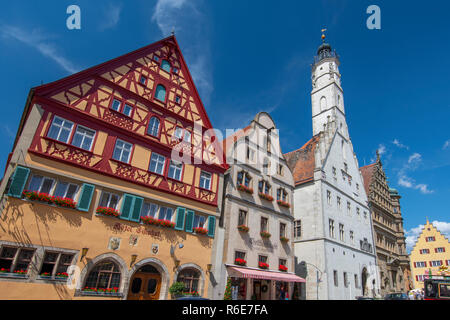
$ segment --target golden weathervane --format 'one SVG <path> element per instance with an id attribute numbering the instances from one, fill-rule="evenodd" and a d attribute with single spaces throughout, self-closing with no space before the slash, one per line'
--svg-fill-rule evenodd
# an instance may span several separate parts
<path id="1" fill-rule="evenodd" d="M 326 35 L 325 37 L 325 32 L 328 30 L 325 28 L 321 30 L 322 34 L 322 40 L 325 41 Z"/>

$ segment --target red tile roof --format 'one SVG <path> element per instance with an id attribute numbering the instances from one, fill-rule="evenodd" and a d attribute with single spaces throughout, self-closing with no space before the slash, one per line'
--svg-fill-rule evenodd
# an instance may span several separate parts
<path id="1" fill-rule="evenodd" d="M 313 180 L 314 176 L 315 162 L 315 150 L 317 145 L 319 141 L 319 135 L 316 135 L 302 147 L 300 149 L 284 154 L 286 160 L 288 165 L 292 172 L 294 180 L 296 186 Z"/>
<path id="2" fill-rule="evenodd" d="M 377 163 L 376 162 L 374 163 L 360 168 L 360 171 L 363 178 L 364 186 L 367 195 L 371 194 L 370 193 L 370 185 L 372 180 L 375 167 Z"/>

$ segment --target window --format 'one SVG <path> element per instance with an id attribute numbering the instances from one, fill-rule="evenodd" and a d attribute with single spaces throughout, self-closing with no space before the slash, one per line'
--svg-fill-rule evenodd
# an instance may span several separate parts
<path id="1" fill-rule="evenodd" d="M 76 131 L 72 140 L 72 145 L 73 145 L 79 148 L 90 151 L 92 146 L 93 141 L 95 136 L 95 131 L 86 128 L 78 125 Z"/>
<path id="2" fill-rule="evenodd" d="M 72 132 L 73 124 L 74 123 L 56 116 L 53 119 L 52 124 L 50 128 L 47 136 L 53 139 L 64 143 L 68 143 L 71 134 Z"/>
<path id="3" fill-rule="evenodd" d="M 356 288 L 360 287 L 358 285 L 358 276 L 356 273 L 354 276 L 355 285 L 355 289 Z"/>
<path id="4" fill-rule="evenodd" d="M 240 184 L 247 186 L 245 187 L 250 187 L 251 177 L 247 172 L 241 171 L 242 172 L 238 172 L 237 177 L 237 183 Z"/>
<path id="5" fill-rule="evenodd" d="M 430 253 L 429 249 L 420 249 L 420 254 L 429 254 Z"/>
<path id="6" fill-rule="evenodd" d="M 194 220 L 193 227 L 196 228 L 204 228 L 205 226 L 205 220 L 206 220 L 204 216 L 196 215 L 194 216 Z"/>
<path id="7" fill-rule="evenodd" d="M 287 260 L 285 259 L 279 259 L 279 265 L 286 266 Z"/>
<path id="8" fill-rule="evenodd" d="M 53 277 L 57 276 L 62 273 L 67 273 L 67 269 L 72 263 L 74 255 L 72 254 L 67 254 L 55 252 L 50 252 L 46 251 L 44 257 L 43 262 L 39 275 L 47 275 Z"/>
<path id="9" fill-rule="evenodd" d="M 152 136 L 157 137 L 159 136 L 159 134 L 160 120 L 156 117 L 152 117 L 149 122 L 147 133 Z"/>
<path id="10" fill-rule="evenodd" d="M 125 114 L 125 115 L 130 117 L 131 115 L 132 110 L 133 110 L 132 106 L 129 106 L 131 105 L 125 103 L 124 106 L 122 113 Z"/>
<path id="11" fill-rule="evenodd" d="M 327 201 L 328 205 L 331 205 L 331 192 L 329 191 L 327 191 Z"/>
<path id="12" fill-rule="evenodd" d="M 119 288 L 120 286 L 121 275 L 120 270 L 114 262 L 110 261 L 106 261 L 100 263 L 91 270 L 88 275 L 86 280 L 85 287 L 100 289 Z"/>
<path id="13" fill-rule="evenodd" d="M 358 220 L 360 220 L 360 208 L 356 208 L 356 211 Z"/>
<path id="14" fill-rule="evenodd" d="M 144 202 L 141 212 L 141 217 L 150 217 L 155 218 L 159 207 L 157 204 L 152 203 Z"/>
<path id="15" fill-rule="evenodd" d="M 239 210 L 238 221 L 238 226 L 245 225 L 246 225 L 247 217 L 247 211 L 243 210 Z"/>
<path id="16" fill-rule="evenodd" d="M 170 63 L 168 62 L 170 61 L 164 60 L 163 60 L 161 64 L 161 68 L 166 71 L 170 73 L 171 67 Z"/>
<path id="17" fill-rule="evenodd" d="M 442 261 L 438 260 L 434 261 L 430 261 L 431 267 L 437 267 L 442 266 Z"/>
<path id="18" fill-rule="evenodd" d="M 182 163 L 177 163 L 173 161 L 170 161 L 169 171 L 168 176 L 173 179 L 181 181 L 181 177 L 183 165 Z"/>
<path id="19" fill-rule="evenodd" d="M 435 237 L 433 236 L 429 237 L 426 237 L 426 242 L 431 242 L 435 241 Z"/>
<path id="20" fill-rule="evenodd" d="M 246 154 L 246 158 L 249 160 L 254 160 L 254 157 L 255 151 L 248 146 L 247 147 Z"/>
<path id="21" fill-rule="evenodd" d="M 235 251 L 235 260 L 238 259 L 246 260 L 245 257 L 246 257 L 246 253 L 241 251 Z"/>
<path id="22" fill-rule="evenodd" d="M 280 237 L 285 237 L 286 235 L 286 224 L 282 223 L 280 223 Z"/>
<path id="23" fill-rule="evenodd" d="M 202 171 L 200 177 L 200 188 L 207 189 L 205 190 L 210 190 L 211 188 L 211 174 L 206 172 Z"/>
<path id="24" fill-rule="evenodd" d="M 149 169 L 150 172 L 156 173 L 160 175 L 163 175 L 164 173 L 165 161 L 165 157 L 154 152 L 153 152 L 151 156 L 150 164 Z"/>
<path id="25" fill-rule="evenodd" d="M 177 141 L 178 140 L 182 140 L 185 142 L 190 143 L 191 141 L 191 132 L 187 130 L 180 127 L 176 127 L 172 139 L 173 140 Z"/>
<path id="26" fill-rule="evenodd" d="M 108 192 L 103 192 L 101 198 L 99 205 L 101 207 L 105 207 L 115 209 L 117 209 L 117 206 L 119 202 L 120 198 L 118 195 Z"/>
<path id="27" fill-rule="evenodd" d="M 123 141 L 119 139 L 117 139 L 113 155 L 113 159 L 126 163 L 128 163 L 129 162 L 132 148 L 133 145 L 129 143 Z"/>
<path id="28" fill-rule="evenodd" d="M 416 268 L 422 268 L 426 267 L 426 262 L 416 262 L 414 263 Z"/>
<path id="29" fill-rule="evenodd" d="M 341 199 L 338 195 L 337 200 L 337 206 L 340 211 L 341 209 Z"/>
<path id="30" fill-rule="evenodd" d="M 332 173 L 335 178 L 336 178 L 336 168 L 334 167 L 332 167 Z"/>
<path id="31" fill-rule="evenodd" d="M 329 220 L 329 236 L 333 238 L 335 237 L 334 228 L 334 220 L 330 219 Z"/>
<path id="32" fill-rule="evenodd" d="M 280 188 L 278 189 L 277 190 L 277 200 L 281 200 L 285 202 L 287 202 L 287 198 L 288 194 L 287 193 L 284 189 Z"/>
<path id="33" fill-rule="evenodd" d="M 338 286 L 338 273 L 335 269 L 333 272 L 334 278 L 334 284 L 337 288 Z"/>
<path id="34" fill-rule="evenodd" d="M 352 244 L 354 244 L 354 232 L 352 231 L 350 231 L 350 239 Z"/>
<path id="35" fill-rule="evenodd" d="M 159 62 L 160 58 L 158 57 L 160 56 L 154 55 L 153 59 L 157 62 Z"/>
<path id="36" fill-rule="evenodd" d="M 271 186 L 270 185 L 267 181 L 261 180 L 260 182 L 259 180 L 258 188 L 260 193 L 264 193 L 265 194 L 270 195 Z"/>
<path id="37" fill-rule="evenodd" d="M 155 98 L 161 101 L 161 102 L 165 102 L 166 96 L 166 88 L 162 85 L 158 85 L 156 88 L 155 94 Z"/>
<path id="38" fill-rule="evenodd" d="M 171 208 L 165 207 L 161 207 L 159 213 L 159 218 L 160 220 L 164 220 L 171 221 L 172 219 L 173 213 L 173 209 Z"/>
<path id="39" fill-rule="evenodd" d="M 301 238 L 302 234 L 301 224 L 301 220 L 298 220 L 294 221 L 294 238 L 297 239 Z"/>
<path id="40" fill-rule="evenodd" d="M 30 181 L 28 189 L 31 191 L 37 191 L 35 192 L 45 193 L 49 194 L 51 191 L 53 186 L 54 180 L 50 178 L 37 175 L 34 175 Z"/>
<path id="41" fill-rule="evenodd" d="M 179 274 L 177 280 L 179 282 L 183 282 L 184 284 L 184 292 L 198 292 L 199 288 L 199 284 L 200 274 L 197 270 L 190 268 L 186 269 L 183 269 Z"/>
<path id="42" fill-rule="evenodd" d="M 345 241 L 344 225 L 343 224 L 339 224 L 339 231 L 340 239 L 341 241 Z"/>
<path id="43" fill-rule="evenodd" d="M 263 162 L 263 172 L 264 174 L 268 174 L 269 172 L 270 166 L 270 162 L 266 157 Z"/>
<path id="44" fill-rule="evenodd" d="M 172 72 L 177 74 L 179 70 L 177 69 L 179 68 L 173 67 L 172 70 Z"/>
<path id="45" fill-rule="evenodd" d="M 268 258 L 267 256 L 259 255 L 258 258 L 258 262 L 263 263 L 267 263 Z"/>
<path id="46" fill-rule="evenodd" d="M 351 215 L 351 203 L 347 201 L 347 211 L 348 215 Z"/>
<path id="47" fill-rule="evenodd" d="M 260 226 L 261 227 L 260 231 L 263 232 L 267 232 L 268 228 L 268 219 L 264 217 L 261 217 Z"/>
<path id="48" fill-rule="evenodd" d="M 277 171 L 278 175 L 283 176 L 284 172 L 283 169 L 283 165 L 281 164 L 278 165 L 278 169 Z"/>
<path id="49" fill-rule="evenodd" d="M 75 199 L 75 195 L 78 189 L 78 185 L 64 182 L 59 181 L 55 189 L 54 196 L 64 198 L 69 198 L 73 200 Z"/>
<path id="50" fill-rule="evenodd" d="M 345 272 L 343 273 L 344 281 L 344 285 L 347 289 L 348 286 L 348 283 L 347 272 Z"/>
<path id="51" fill-rule="evenodd" d="M 359 185 L 360 184 L 356 183 L 356 188 L 358 192 L 359 190 Z"/>
<path id="52" fill-rule="evenodd" d="M 0 257 L 0 268 L 3 268 L 9 270 L 9 272 L 20 271 L 28 271 L 29 267 L 35 251 L 35 249 L 29 249 L 13 247 L 3 246 L 1 250 Z"/>
<path id="53" fill-rule="evenodd" d="M 120 112 L 121 104 L 122 104 L 121 101 L 114 99 L 113 100 L 111 107 L 114 110 L 118 112 Z"/>
<path id="54" fill-rule="evenodd" d="M 147 78 L 145 76 L 141 75 L 140 78 L 139 82 L 143 85 L 145 85 L 147 81 Z"/>
<path id="55" fill-rule="evenodd" d="M 423 275 L 418 275 L 417 277 L 416 275 L 416 280 L 420 282 L 423 282 L 425 278 L 425 276 Z"/>
<path id="56" fill-rule="evenodd" d="M 133 109 L 134 108 L 127 103 L 123 103 L 123 107 L 121 101 L 116 99 L 113 99 L 113 101 L 111 105 L 111 109 L 118 112 L 130 117 Z"/>
<path id="57" fill-rule="evenodd" d="M 445 248 L 443 247 L 437 247 L 439 248 L 435 248 L 435 252 L 438 253 L 444 253 L 445 252 Z"/>

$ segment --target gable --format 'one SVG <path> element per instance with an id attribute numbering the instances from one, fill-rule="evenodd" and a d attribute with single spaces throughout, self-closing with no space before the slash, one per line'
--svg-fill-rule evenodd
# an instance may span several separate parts
<path id="1" fill-rule="evenodd" d="M 319 135 L 316 135 L 301 148 L 297 150 L 284 154 L 284 156 L 291 171 L 294 179 L 295 186 L 314 180 L 315 158 L 315 152 L 317 145 L 319 141 Z"/>

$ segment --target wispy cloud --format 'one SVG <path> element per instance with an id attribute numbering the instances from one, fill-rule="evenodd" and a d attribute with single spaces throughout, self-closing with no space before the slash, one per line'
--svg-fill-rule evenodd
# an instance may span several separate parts
<path id="1" fill-rule="evenodd" d="M 424 227 L 422 224 L 405 232 L 406 240 L 406 247 L 408 252 L 411 252 L 416 242 Z M 432 223 L 434 227 L 436 227 L 439 232 L 448 238 L 450 237 L 450 224 L 449 222 L 437 221 L 433 221 Z"/>
<path id="2" fill-rule="evenodd" d="M 444 150 L 450 147 L 450 139 L 448 140 L 444 143 L 444 144 L 442 148 Z"/>
<path id="3" fill-rule="evenodd" d="M 204 103 L 208 105 L 214 88 L 213 82 L 209 35 L 207 25 L 208 19 L 200 10 L 201 1 L 197 0 L 158 0 L 153 12 L 152 19 L 158 26 L 164 37 L 168 37 L 173 30 L 178 38 L 183 40 L 186 46 L 182 48 L 185 57 L 191 74 Z"/>
<path id="4" fill-rule="evenodd" d="M 119 23 L 122 10 L 122 4 L 117 4 L 109 3 L 104 9 L 105 14 L 104 15 L 102 20 L 101 18 L 101 23 L 99 29 L 102 31 L 113 28 Z"/>
<path id="5" fill-rule="evenodd" d="M 391 142 L 399 148 L 409 150 L 409 147 L 401 143 L 398 139 L 395 139 Z"/>
<path id="6" fill-rule="evenodd" d="M 400 170 L 398 174 L 398 184 L 401 186 L 412 189 L 419 190 L 423 194 L 430 194 L 434 192 L 433 190 L 430 190 L 427 184 L 417 183 L 414 179 L 409 176 L 409 172 L 414 171 L 418 168 L 422 162 L 422 155 L 416 152 L 409 156 L 407 161 Z"/>
<path id="7" fill-rule="evenodd" d="M 66 71 L 70 73 L 75 73 L 79 70 L 74 67 L 73 63 L 63 56 L 59 51 L 55 44 L 51 43 L 50 40 L 51 36 L 43 34 L 40 30 L 36 29 L 32 30 L 31 32 L 15 26 L 7 25 L 2 25 L 0 28 L 0 33 L 3 39 L 13 39 L 21 42 L 37 50 L 44 56 L 54 61 L 62 68 Z"/>

